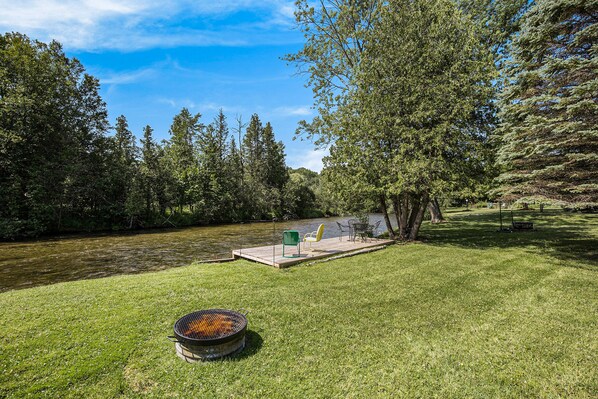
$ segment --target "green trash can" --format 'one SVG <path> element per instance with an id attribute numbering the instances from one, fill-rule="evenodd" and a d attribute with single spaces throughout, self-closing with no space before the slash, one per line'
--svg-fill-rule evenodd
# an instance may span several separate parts
<path id="1" fill-rule="evenodd" d="M 282 244 L 283 250 L 282 256 L 285 257 L 295 257 L 295 255 L 287 256 L 285 256 L 285 245 L 292 245 L 297 247 L 298 251 L 297 257 L 298 256 L 300 255 L 300 239 L 299 232 L 295 230 L 287 230 L 283 232 Z"/>

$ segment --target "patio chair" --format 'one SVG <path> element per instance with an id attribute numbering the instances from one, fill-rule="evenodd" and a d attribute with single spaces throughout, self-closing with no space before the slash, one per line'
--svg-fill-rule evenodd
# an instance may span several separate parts
<path id="1" fill-rule="evenodd" d="M 340 233 L 339 240 L 342 241 L 344 231 L 350 233 L 350 226 L 348 225 L 344 225 L 337 221 L 338 222 L 336 222 L 340 231 Z M 349 238 L 350 240 L 350 235 Z"/>
<path id="2" fill-rule="evenodd" d="M 357 223 L 353 225 L 355 238 L 358 236 L 360 237 L 362 242 L 366 242 L 369 238 L 370 243 L 380 225 L 381 221 L 379 221 L 374 224 L 362 223 Z"/>
<path id="3" fill-rule="evenodd" d="M 360 223 L 358 219 L 350 219 L 348 220 L 349 232 L 349 239 L 354 242 L 357 234 L 355 230 L 355 225 Z"/>
<path id="4" fill-rule="evenodd" d="M 294 230 L 288 230 L 283 232 L 282 245 L 282 257 L 295 257 L 295 255 L 285 255 L 285 246 L 296 246 L 298 252 L 297 256 L 301 256 L 300 247 L 300 239 L 299 232 Z"/>
<path id="5" fill-rule="evenodd" d="M 380 225 L 382 220 L 378 220 L 374 225 L 370 225 L 368 229 L 368 233 L 372 238 L 375 237 Z"/>
<path id="6" fill-rule="evenodd" d="M 319 242 L 322 238 L 322 237 L 324 230 L 324 224 L 320 224 L 317 231 L 314 231 L 310 233 L 305 234 L 304 239 L 304 245 L 305 247 L 305 243 L 309 243 L 309 247 L 311 250 L 311 244 L 315 242 Z"/>

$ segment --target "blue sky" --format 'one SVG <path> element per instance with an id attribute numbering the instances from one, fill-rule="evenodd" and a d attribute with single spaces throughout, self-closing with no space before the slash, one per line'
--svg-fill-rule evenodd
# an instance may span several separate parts
<path id="1" fill-rule="evenodd" d="M 102 96 L 107 104 L 111 123 L 121 113 L 127 117 L 131 129 L 139 138 L 144 125 L 152 125 L 158 139 L 167 138 L 172 117 L 183 107 L 202 114 L 204 123 L 210 122 L 221 107 L 224 111 L 232 128 L 239 114 L 247 122 L 253 113 L 258 113 L 264 122 L 270 121 L 278 138 L 286 144 L 287 162 L 292 167 L 304 166 L 319 172 L 324 151 L 318 150 L 308 141 L 292 140 L 298 120 L 313 118 L 311 89 L 304 87 L 306 76 L 296 76 L 294 66 L 287 65 L 279 58 L 302 48 L 303 38 L 293 22 L 293 1 L 277 0 L 154 1 L 118 0 L 73 1 L 69 0 L 0 0 L 0 30 L 21 32 L 42 41 L 57 40 L 63 44 L 67 55 L 80 59 L 89 73 L 100 79 Z"/>

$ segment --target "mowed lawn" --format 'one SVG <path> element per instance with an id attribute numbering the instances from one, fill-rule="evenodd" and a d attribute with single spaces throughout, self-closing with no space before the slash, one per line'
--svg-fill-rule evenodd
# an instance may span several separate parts
<path id="1" fill-rule="evenodd" d="M 280 270 L 244 261 L 221 264 L 199 264 L 155 273 L 73 282 L 0 294 L 0 397 L 123 397 L 354 398 L 396 397 L 417 398 L 598 398 L 598 216 L 553 211 L 516 213 L 518 220 L 533 220 L 539 231 L 524 233 L 497 233 L 497 212 L 446 213 L 451 222 L 437 226 L 425 225 L 420 243 L 395 246 L 365 255 Z M 248 348 L 236 359 L 188 365 L 175 356 L 173 345 L 167 339 L 176 320 L 187 312 L 212 307 L 249 310 Z"/>

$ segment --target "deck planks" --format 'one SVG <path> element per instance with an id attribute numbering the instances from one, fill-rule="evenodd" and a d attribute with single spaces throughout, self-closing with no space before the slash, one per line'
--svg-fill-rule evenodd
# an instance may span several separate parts
<path id="1" fill-rule="evenodd" d="M 322 239 L 320 242 L 312 243 L 312 251 L 309 250 L 309 245 L 305 245 L 301 242 L 301 255 L 297 257 L 297 251 L 296 247 L 290 246 L 285 246 L 285 256 L 296 255 L 293 257 L 282 257 L 282 244 L 275 245 L 273 250 L 273 245 L 258 247 L 237 249 L 232 251 L 233 258 L 242 258 L 279 268 L 287 267 L 298 263 L 365 249 L 379 246 L 383 246 L 393 244 L 392 240 L 375 239 L 365 242 L 358 240 L 354 241 L 349 241 L 346 237 L 341 240 L 337 238 Z"/>

